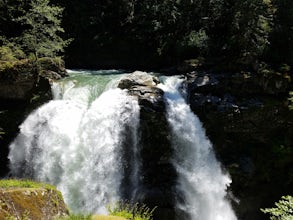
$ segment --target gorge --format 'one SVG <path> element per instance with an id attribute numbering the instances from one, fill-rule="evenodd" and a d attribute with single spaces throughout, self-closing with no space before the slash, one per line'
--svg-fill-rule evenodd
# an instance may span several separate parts
<path id="1" fill-rule="evenodd" d="M 54 184 L 62 192 L 69 207 L 76 212 L 97 213 L 105 213 L 107 204 L 126 199 L 133 202 L 142 202 L 152 207 L 157 206 L 155 219 L 177 219 L 232 220 L 237 219 L 227 198 L 227 188 L 231 181 L 228 175 L 223 173 L 220 163 L 217 161 L 210 142 L 207 138 L 199 120 L 192 112 L 180 93 L 182 80 L 176 77 L 161 78 L 162 84 L 156 76 L 137 71 L 130 75 L 114 70 L 112 71 L 72 71 L 69 77 L 54 83 L 52 87 L 54 99 L 40 107 L 30 114 L 20 127 L 20 133 L 10 146 L 9 158 L 10 162 L 10 172 L 13 177 L 29 178 Z"/>

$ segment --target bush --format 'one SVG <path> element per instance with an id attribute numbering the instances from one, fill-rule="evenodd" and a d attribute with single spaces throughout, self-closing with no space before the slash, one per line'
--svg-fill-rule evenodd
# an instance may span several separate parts
<path id="1" fill-rule="evenodd" d="M 0 47 L 0 61 L 8 61 L 10 62 L 15 61 L 26 58 L 25 53 L 17 46 L 11 43 L 9 43 Z"/>

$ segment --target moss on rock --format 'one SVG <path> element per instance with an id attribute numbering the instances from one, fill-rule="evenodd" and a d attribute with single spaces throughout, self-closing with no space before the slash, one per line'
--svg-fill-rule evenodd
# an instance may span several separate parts
<path id="1" fill-rule="evenodd" d="M 6 219 L 14 217 L 17 219 L 24 219 L 26 218 L 34 220 L 40 220 L 53 219 L 56 217 L 66 216 L 69 213 L 62 196 L 60 192 L 54 187 L 46 184 L 29 181 L 17 180 L 0 180 L 0 219 Z"/>

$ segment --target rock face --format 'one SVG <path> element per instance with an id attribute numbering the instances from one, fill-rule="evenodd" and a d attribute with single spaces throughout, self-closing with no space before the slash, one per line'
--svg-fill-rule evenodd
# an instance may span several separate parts
<path id="1" fill-rule="evenodd" d="M 150 207 L 158 206 L 154 215 L 155 219 L 166 219 L 171 220 L 176 218 L 174 205 L 175 205 L 174 187 L 176 179 L 176 172 L 170 161 L 172 153 L 169 134 L 169 129 L 165 114 L 165 105 L 163 97 L 163 91 L 155 86 L 159 83 L 158 78 L 144 72 L 140 72 L 136 71 L 128 77 L 121 80 L 118 87 L 122 89 L 127 89 L 129 94 L 138 98 L 138 101 L 141 109 L 140 112 L 140 137 L 139 144 L 141 148 L 142 168 L 142 187 L 137 194 L 137 200 L 146 204 Z"/>
<path id="2" fill-rule="evenodd" d="M 58 63 L 48 58 L 41 58 L 39 61 L 42 70 L 39 77 L 33 67 L 33 63 L 28 60 L 24 60 L 16 61 L 9 65 L 7 63 L 5 68 L 0 70 L 0 100 L 28 101 L 32 98 L 33 94 L 34 94 L 38 91 L 44 91 L 49 92 L 50 85 L 50 81 L 54 79 L 59 79 L 68 75 L 67 74 L 63 62 Z"/>
<path id="3" fill-rule="evenodd" d="M 12 216 L 16 219 L 46 220 L 49 220 L 68 215 L 69 213 L 67 208 L 59 191 L 51 189 L 39 188 L 34 189 L 34 188 L 13 188 L 9 189 L 0 189 L 0 219 L 11 219 Z"/>
<path id="4" fill-rule="evenodd" d="M 18 100 L 24 100 L 28 98 L 30 92 L 31 92 L 35 85 L 37 80 L 37 77 L 35 73 L 31 71 L 32 67 L 32 66 L 29 61 L 24 60 L 26 61 L 18 61 L 11 66 L 7 67 L 1 71 L 0 79 L 0 99 L 5 99 L 5 100 L 9 99 Z"/>
<path id="5" fill-rule="evenodd" d="M 250 220 L 265 219 L 265 215 L 261 213 L 260 208 L 271 207 L 283 195 L 293 195 L 293 178 L 288 174 L 293 172 L 293 111 L 289 111 L 286 105 L 287 97 L 288 87 L 277 87 L 272 79 L 244 73 L 234 74 L 221 74 L 199 73 L 194 72 L 187 75 L 186 85 L 189 91 L 188 99 L 192 109 L 199 117 L 203 123 L 208 136 L 212 142 L 218 157 L 224 166 L 229 172 L 232 178 L 231 190 L 239 202 L 234 202 L 234 207 L 239 219 L 246 220 Z"/>

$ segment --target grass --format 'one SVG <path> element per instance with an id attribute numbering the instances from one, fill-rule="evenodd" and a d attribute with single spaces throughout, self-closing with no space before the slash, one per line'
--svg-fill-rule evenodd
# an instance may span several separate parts
<path id="1" fill-rule="evenodd" d="M 126 218 L 115 216 L 107 216 L 97 215 L 93 215 L 91 219 L 92 220 L 127 220 Z"/>
<path id="2" fill-rule="evenodd" d="M 56 187 L 48 184 L 37 182 L 31 180 L 27 180 L 11 179 L 5 179 L 1 180 L 0 181 L 0 189 L 17 188 L 44 188 L 50 190 L 56 190 Z"/>
<path id="3" fill-rule="evenodd" d="M 118 202 L 112 206 L 108 206 L 107 208 L 110 215 L 122 217 L 127 219 L 136 220 L 151 220 L 153 215 L 154 210 L 155 212 L 156 207 L 155 207 L 152 209 L 149 208 L 144 204 L 141 205 L 137 203 L 134 204 L 125 202 L 126 201 L 121 201 L 119 202 Z"/>
<path id="4" fill-rule="evenodd" d="M 81 214 L 72 214 L 68 216 L 57 219 L 59 220 L 130 220 L 128 219 L 135 220 L 151 220 L 155 208 L 151 209 L 145 205 L 133 204 L 125 202 L 119 202 L 112 206 L 108 206 L 108 211 L 110 215 L 108 216 L 99 215 Z M 44 183 L 37 182 L 30 180 L 8 179 L 0 180 L 0 189 L 16 189 L 27 188 L 32 189 L 43 188 L 49 190 L 56 190 L 62 199 L 61 193 L 55 188 L 57 187 Z"/>
<path id="5" fill-rule="evenodd" d="M 76 214 L 72 214 L 69 216 L 58 219 L 59 220 L 151 220 L 153 215 L 153 213 L 156 207 L 152 209 L 148 208 L 147 206 L 143 204 L 141 205 L 137 203 L 134 204 L 123 201 L 119 201 L 121 202 L 118 202 L 113 205 L 108 205 L 107 209 L 110 215 L 109 216 L 99 215 L 90 215 Z"/>
<path id="6" fill-rule="evenodd" d="M 28 188 L 34 189 L 39 188 L 43 188 L 47 190 L 52 190 L 56 191 L 56 192 L 59 197 L 59 198 L 63 200 L 63 197 L 61 193 L 55 186 L 48 184 L 34 181 L 30 180 L 22 179 L 4 179 L 0 180 L 0 189 L 9 189 Z"/>
<path id="7" fill-rule="evenodd" d="M 114 216 L 95 215 L 88 215 L 76 214 L 72 214 L 69 216 L 60 218 L 57 220 L 127 220 L 126 218 Z"/>

